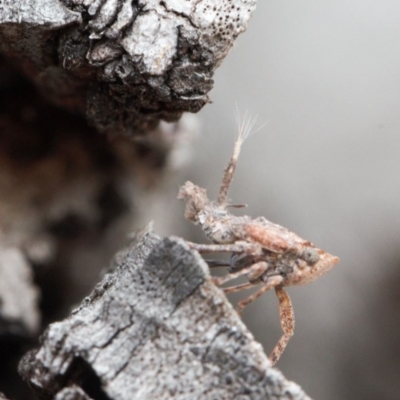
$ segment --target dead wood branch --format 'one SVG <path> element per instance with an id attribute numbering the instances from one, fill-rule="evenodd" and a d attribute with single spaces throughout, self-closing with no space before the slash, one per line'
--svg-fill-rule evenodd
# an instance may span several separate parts
<path id="1" fill-rule="evenodd" d="M 43 335 L 41 347 L 27 354 L 20 363 L 20 372 L 23 377 L 38 394 L 45 399 L 68 399 L 67 395 L 61 397 L 60 392 L 73 385 L 82 389 L 87 396 L 98 399 L 236 399 L 240 398 L 265 399 L 309 399 L 296 384 L 286 380 L 279 371 L 270 367 L 270 362 L 260 346 L 253 338 L 221 291 L 211 283 L 207 266 L 197 253 L 190 250 L 183 240 L 170 238 L 162 240 L 150 232 L 146 232 L 128 249 L 117 256 L 112 270 L 106 274 L 89 297 L 64 321 L 52 324 Z"/>
<path id="2" fill-rule="evenodd" d="M 100 131 L 133 133 L 154 129 L 160 119 L 169 121 L 176 120 L 185 111 L 197 112 L 208 100 L 208 93 L 212 87 L 214 71 L 224 58 L 237 36 L 246 29 L 248 21 L 255 7 L 256 0 L 155 1 L 151 0 L 21 0 L 17 2 L 7 1 L 0 3 L 0 51 L 10 58 L 41 90 L 50 99 L 60 105 L 86 114 L 90 122 Z"/>

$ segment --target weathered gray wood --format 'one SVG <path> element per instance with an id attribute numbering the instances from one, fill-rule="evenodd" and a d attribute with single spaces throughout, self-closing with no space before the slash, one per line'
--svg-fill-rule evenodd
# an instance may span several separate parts
<path id="1" fill-rule="evenodd" d="M 112 269 L 104 277 L 89 297 L 64 321 L 52 324 L 43 335 L 41 347 L 27 354 L 20 363 L 20 374 L 43 399 L 49 399 L 57 395 L 57 400 L 68 399 L 60 394 L 64 388 L 73 384 L 82 389 L 89 397 L 109 399 L 294 399 L 309 399 L 298 386 L 286 380 L 279 371 L 271 367 L 268 359 L 261 347 L 246 328 L 222 292 L 211 282 L 207 265 L 196 252 L 191 251 L 182 239 L 172 238 L 161 239 L 150 232 L 143 232 L 131 246 L 116 257 Z"/>
<path id="2" fill-rule="evenodd" d="M 186 115 L 177 123 L 161 122 L 156 129 L 133 141 L 126 138 L 111 141 L 88 126 L 84 118 L 69 113 L 46 102 L 4 59 L 0 58 L 0 198 L 0 358 L 2 367 L 0 373 L 0 389 L 12 398 L 30 399 L 23 390 L 30 391 L 18 378 L 16 361 L 22 346 L 26 346 L 49 322 L 63 317 L 69 313 L 71 305 L 80 302 L 97 280 L 99 271 L 105 266 L 135 224 L 140 225 L 149 220 L 150 209 L 143 199 L 147 189 L 159 184 L 165 171 L 174 166 L 185 153 L 185 140 L 196 128 L 192 115 Z M 36 289 L 31 276 L 35 275 Z M 42 306 L 39 314 L 39 300 Z"/>
<path id="3" fill-rule="evenodd" d="M 55 397 L 54 400 L 91 400 L 93 399 L 86 395 L 84 391 L 80 388 L 74 385 L 71 387 L 65 388 L 60 391 Z"/>
<path id="4" fill-rule="evenodd" d="M 196 112 L 208 102 L 208 92 L 212 89 L 214 72 L 228 52 L 237 36 L 244 31 L 256 4 L 256 0 L 136 0 L 22 0 L 17 2 L 7 1 L 0 3 L 0 52 L 13 59 L 20 69 L 41 89 L 42 93 L 60 105 L 86 114 L 90 122 L 100 130 L 114 133 L 121 132 L 132 134 L 153 129 L 161 119 L 169 121 L 178 119 L 184 111 Z"/>
<path id="5" fill-rule="evenodd" d="M 3 0 L 0 5 L 0 24 L 24 24 L 34 26 L 42 26 L 48 29 L 56 29 L 60 27 L 64 27 L 69 24 L 81 22 L 81 15 L 68 9 L 58 0 L 19 0 L 18 2 L 11 0 Z"/>
<path id="6" fill-rule="evenodd" d="M 0 244 L 0 336 L 34 337 L 38 332 L 40 320 L 40 314 L 37 307 L 38 289 L 34 286 L 31 268 L 24 255 L 20 249 L 13 247 L 2 247 Z"/>
<path id="7" fill-rule="evenodd" d="M 0 248 L 17 249 L 28 263 L 34 266 L 37 284 L 42 287 L 43 320 L 55 319 L 45 310 L 64 315 L 73 303 L 80 301 L 97 280 L 99 267 L 103 269 L 135 223 L 140 226 L 150 218 L 148 205 L 142 200 L 147 188 L 152 188 L 161 182 L 165 171 L 171 168 L 185 153 L 185 140 L 197 129 L 192 116 L 187 114 L 177 123 L 161 122 L 156 129 L 135 140 L 121 138 L 111 141 L 88 126 L 84 118 L 71 114 L 44 101 L 28 83 L 4 60 L 0 59 L 0 172 Z M 84 275 L 79 272 L 82 256 L 86 258 Z M 8 264 L 7 271 L 17 275 L 19 269 Z M 14 299 L 23 301 L 24 293 L 14 293 Z M 0 298 L 4 296 L 0 281 Z M 98 261 L 102 256 L 105 261 L 103 265 Z"/>

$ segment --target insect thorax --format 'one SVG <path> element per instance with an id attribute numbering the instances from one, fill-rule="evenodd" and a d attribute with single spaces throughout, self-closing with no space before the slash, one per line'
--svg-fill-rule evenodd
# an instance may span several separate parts
<path id="1" fill-rule="evenodd" d="M 198 214 L 198 220 L 207 238 L 214 242 L 214 243 L 223 244 L 233 243 L 235 241 L 235 237 L 230 228 L 230 221 L 232 217 L 227 211 L 223 209 L 213 208 L 210 207 L 210 209 L 206 209 Z"/>

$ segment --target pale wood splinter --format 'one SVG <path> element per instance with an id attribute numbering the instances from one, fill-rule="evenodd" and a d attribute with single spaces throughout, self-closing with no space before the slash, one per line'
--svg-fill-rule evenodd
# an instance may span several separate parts
<path id="1" fill-rule="evenodd" d="M 253 219 L 248 216 L 236 216 L 228 212 L 228 207 L 243 207 L 229 204 L 227 197 L 228 190 L 233 178 L 242 143 L 252 130 L 256 120 L 245 118 L 239 124 L 239 134 L 234 149 L 233 155 L 225 171 L 217 201 L 210 201 L 207 196 L 206 190 L 188 181 L 180 189 L 177 199 L 186 200 L 185 217 L 190 221 L 201 226 L 204 232 L 214 244 L 197 244 L 188 242 L 190 247 L 202 253 L 230 253 L 230 273 L 223 277 L 214 278 L 215 285 L 220 286 L 241 276 L 247 276 L 248 282 L 241 284 L 223 288 L 226 294 L 245 290 L 260 284 L 261 288 L 253 294 L 238 303 L 237 310 L 240 315 L 244 308 L 267 291 L 274 288 L 279 302 L 279 309 L 281 324 L 284 333 L 274 348 L 270 356 L 271 363 L 274 364 L 278 361 L 294 331 L 294 314 L 290 298 L 283 288 L 285 286 L 309 283 L 328 272 L 333 266 L 339 262 L 339 258 L 329 254 L 285 228 L 269 221 L 263 217 Z"/>

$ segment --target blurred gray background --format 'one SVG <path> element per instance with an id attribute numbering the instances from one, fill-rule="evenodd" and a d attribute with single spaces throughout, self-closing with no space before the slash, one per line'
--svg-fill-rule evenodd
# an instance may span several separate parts
<path id="1" fill-rule="evenodd" d="M 329 2 L 314 1 L 260 0 L 246 33 L 241 36 L 215 76 L 215 88 L 211 95 L 213 102 L 200 113 L 202 135 L 195 142 L 193 161 L 171 191 L 156 220 L 156 231 L 163 234 L 177 234 L 193 240 L 206 242 L 201 232 L 183 219 L 183 205 L 174 199 L 179 185 L 187 178 L 208 189 L 210 196 L 215 197 L 236 136 L 235 107 L 257 114 L 259 124 L 268 124 L 248 139 L 244 146 L 230 195 L 234 202 L 250 204 L 245 214 L 265 217 L 290 229 L 342 259 L 333 271 L 313 284 L 288 289 L 295 308 L 296 324 L 295 334 L 278 365 L 287 377 L 297 382 L 315 399 L 400 399 L 400 156 L 400 1 L 340 0 Z M 269 354 L 281 334 L 275 293 L 268 293 L 245 310 L 244 319 Z"/>

